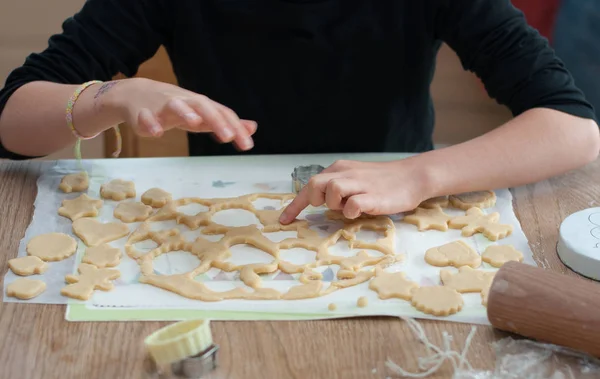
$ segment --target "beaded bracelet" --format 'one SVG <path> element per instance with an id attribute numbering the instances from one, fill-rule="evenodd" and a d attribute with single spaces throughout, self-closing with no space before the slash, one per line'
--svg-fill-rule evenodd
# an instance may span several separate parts
<path id="1" fill-rule="evenodd" d="M 79 97 L 86 89 L 92 85 L 102 83 L 101 81 L 94 80 L 85 83 L 78 87 L 71 97 L 68 99 L 66 110 L 66 122 L 72 133 L 77 139 L 74 149 L 74 153 L 77 160 L 81 162 L 81 141 L 92 139 L 101 134 L 100 132 L 92 136 L 87 137 L 82 135 L 75 129 L 73 121 L 73 109 Z M 114 130 L 116 135 L 117 146 L 116 150 L 113 154 L 113 157 L 118 157 L 121 151 L 122 143 L 122 138 L 118 126 L 114 126 Z"/>

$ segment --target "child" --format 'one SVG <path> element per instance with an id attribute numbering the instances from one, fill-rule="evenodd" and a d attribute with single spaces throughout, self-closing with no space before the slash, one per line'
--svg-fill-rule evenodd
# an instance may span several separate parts
<path id="1" fill-rule="evenodd" d="M 412 152 L 421 154 L 405 160 L 385 163 L 337 162 L 314 180 L 285 211 L 281 221 L 287 223 L 308 203 L 342 210 L 350 219 L 364 213 L 395 213 L 413 208 L 429 196 L 513 186 L 538 181 L 594 161 L 598 154 L 600 138 L 593 110 L 545 39 L 526 24 L 523 15 L 506 0 L 345 1 L 339 0 L 219 1 L 179 0 L 88 0 L 78 14 L 64 22 L 63 33 L 52 37 L 45 52 L 32 55 L 10 75 L 0 95 L 0 156 L 15 159 L 51 154 L 81 138 L 91 137 L 125 121 L 141 136 L 158 136 L 174 126 L 188 131 L 191 155 L 217 155 L 237 153 L 230 143 L 246 153 L 263 154 L 359 152 Z M 462 144 L 434 151 L 432 141 L 434 114 L 429 89 L 440 43 L 447 42 L 459 55 L 464 67 L 480 76 L 490 96 L 511 109 L 516 118 L 486 134 Z M 131 78 L 141 63 L 154 55 L 160 45 L 167 47 L 180 87 L 144 79 L 109 80 L 119 72 Z"/>

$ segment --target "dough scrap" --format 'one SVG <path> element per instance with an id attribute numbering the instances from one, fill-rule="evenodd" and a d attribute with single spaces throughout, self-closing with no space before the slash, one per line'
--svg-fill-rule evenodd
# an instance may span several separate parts
<path id="1" fill-rule="evenodd" d="M 122 223 L 113 222 L 111 223 L 102 223 L 94 219 L 88 218 L 82 218 L 73 222 L 72 228 L 74 233 L 89 247 L 93 247 L 119 239 L 128 235 L 130 231 L 128 226 Z"/>
<path id="2" fill-rule="evenodd" d="M 439 267 L 450 266 L 458 267 L 465 266 L 469 266 L 473 268 L 478 268 L 481 264 L 481 256 L 465 242 L 461 240 L 458 240 L 439 246 L 428 249 L 425 254 L 425 261 L 430 265 Z"/>
<path id="3" fill-rule="evenodd" d="M 100 191 L 101 197 L 105 199 L 109 199 L 117 201 L 121 201 L 127 198 L 134 198 L 136 195 L 135 184 L 131 181 L 127 181 L 120 179 L 114 179 L 107 183 L 101 185 Z"/>
<path id="4" fill-rule="evenodd" d="M 6 291 L 6 295 L 10 297 L 14 297 L 23 300 L 28 300 L 33 298 L 43 293 L 46 289 L 46 285 L 43 281 L 39 280 L 34 280 L 26 278 L 18 278 L 7 286 Z"/>
<path id="5" fill-rule="evenodd" d="M 151 188 L 141 195 L 141 199 L 142 203 L 150 206 L 154 208 L 160 208 L 167 204 L 168 202 L 172 201 L 172 195 L 169 193 L 159 188 Z"/>
<path id="6" fill-rule="evenodd" d="M 82 172 L 65 175 L 62 179 L 59 185 L 59 189 L 66 193 L 77 192 L 81 192 L 87 190 L 89 186 L 89 178 L 87 172 L 84 171 Z"/>
<path id="7" fill-rule="evenodd" d="M 359 271 L 365 266 L 383 267 L 399 260 L 402 256 L 394 254 L 395 226 L 390 217 L 365 215 L 355 220 L 345 219 L 336 212 L 328 212 L 329 219 L 342 221 L 344 227 L 327 237 L 321 237 L 316 231 L 311 230 L 307 221 L 298 219 L 288 225 L 279 224 L 279 217 L 283 210 L 256 210 L 252 202 L 260 198 L 279 200 L 283 203 L 293 198 L 295 194 L 262 194 L 258 193 L 232 198 L 215 199 L 187 198 L 170 201 L 144 222 L 129 237 L 125 246 L 126 254 L 138 262 L 142 275 L 140 282 L 156 286 L 179 294 L 185 297 L 209 301 L 218 301 L 226 299 L 291 299 L 323 296 L 336 290 L 359 284 L 369 280 L 374 274 L 370 271 Z M 188 252 L 200 258 L 200 264 L 187 273 L 167 276 L 154 274 L 153 260 L 159 255 L 178 250 Z M 239 271 L 241 280 L 254 291 L 236 290 L 221 292 L 212 291 L 193 278 L 215 267 L 225 272 Z M 254 225 L 239 227 L 231 227 L 217 224 L 212 221 L 213 214 L 226 209 L 243 209 L 254 213 L 262 225 L 262 229 Z M 236 265 L 226 260 L 231 256 L 230 247 L 239 244 L 247 244 L 262 250 L 274 257 L 270 263 Z M 270 288 L 262 288 L 260 274 L 273 273 L 278 269 L 287 274 L 299 273 L 301 285 L 291 288 L 284 295 Z M 193 243 L 182 238 L 178 229 L 152 232 L 150 222 L 173 220 L 193 230 L 203 226 L 202 235 L 224 235 L 219 241 L 211 241 L 199 236 Z M 374 257 L 363 251 L 352 257 L 330 255 L 327 249 L 341 238 L 345 238 L 351 247 L 377 250 L 385 255 Z M 304 265 L 297 265 L 280 259 L 279 250 L 301 248 L 316 252 L 315 261 Z M 322 275 L 311 269 L 332 264 L 340 265 L 338 280 L 331 283 L 327 290 L 323 291 Z M 382 232 L 384 236 L 374 242 L 357 241 L 356 235 L 362 228 Z M 276 243 L 261 234 L 278 231 L 297 231 L 297 237 L 285 239 Z M 209 210 L 188 216 L 178 211 L 178 207 L 192 203 L 204 205 Z M 158 246 L 145 254 L 135 250 L 133 245 L 144 240 L 153 240 Z"/>
<path id="8" fill-rule="evenodd" d="M 419 206 L 421 208 L 425 208 L 432 209 L 440 207 L 444 208 L 448 207 L 449 203 L 449 199 L 448 196 L 438 196 L 440 197 L 436 197 L 428 199 L 422 202 Z"/>
<path id="9" fill-rule="evenodd" d="M 379 298 L 383 300 L 393 298 L 397 298 L 405 300 L 411 300 L 413 290 L 419 287 L 417 283 L 407 280 L 404 272 L 398 272 L 388 273 L 380 269 L 376 269 L 376 276 L 369 284 L 369 289 L 370 289 L 378 293 Z"/>
<path id="10" fill-rule="evenodd" d="M 468 209 L 465 216 L 461 216 L 451 219 L 449 223 L 450 228 L 457 229 L 462 229 L 462 236 L 469 237 L 477 233 L 481 233 L 491 241 L 496 241 L 510 235 L 513 229 L 512 225 L 502 224 L 498 223 L 500 217 L 499 213 L 495 212 L 488 215 L 485 215 L 481 209 L 476 207 Z"/>
<path id="11" fill-rule="evenodd" d="M 362 296 L 357 299 L 357 307 L 363 308 L 367 306 L 368 306 L 368 298 L 364 296 Z"/>
<path id="12" fill-rule="evenodd" d="M 444 286 L 454 289 L 460 293 L 480 292 L 494 279 L 495 272 L 487 272 L 473 269 L 469 266 L 461 266 L 457 274 L 449 270 L 440 270 L 440 278 Z"/>
<path id="13" fill-rule="evenodd" d="M 418 208 L 411 214 L 404 216 L 404 222 L 416 225 L 419 231 L 429 230 L 448 231 L 448 223 L 453 217 L 443 212 L 441 206 L 430 208 Z"/>
<path id="14" fill-rule="evenodd" d="M 334 311 L 338 308 L 337 307 L 335 303 L 330 303 L 328 306 L 328 310 L 330 311 Z"/>
<path id="15" fill-rule="evenodd" d="M 419 287 L 413 291 L 411 304 L 418 310 L 424 313 L 439 316 L 448 316 L 456 313 L 460 311 L 464 305 L 464 301 L 460 293 L 451 288 L 443 286 L 432 286 L 430 287 Z"/>
<path id="16" fill-rule="evenodd" d="M 115 267 L 119 265 L 121 258 L 121 252 L 118 248 L 114 248 L 107 244 L 102 244 L 102 245 L 87 248 L 81 262 L 93 265 L 99 268 L 111 267 Z"/>
<path id="17" fill-rule="evenodd" d="M 482 254 L 482 260 L 487 263 L 495 267 L 499 268 L 507 262 L 512 261 L 522 262 L 524 258 L 523 254 L 519 251 L 515 249 L 512 245 L 493 245 L 487 247 L 485 251 Z"/>
<path id="18" fill-rule="evenodd" d="M 479 191 L 469 192 L 460 194 L 450 195 L 449 200 L 450 204 L 454 207 L 465 211 L 473 207 L 484 208 L 488 208 L 493 207 L 496 203 L 496 195 L 494 191 L 487 190 L 485 191 Z"/>
<path id="19" fill-rule="evenodd" d="M 14 258 L 9 260 L 8 264 L 13 273 L 22 276 L 27 276 L 37 274 L 41 274 L 45 272 L 50 266 L 42 260 L 36 256 L 26 256 L 24 257 Z"/>
<path id="20" fill-rule="evenodd" d="M 120 272 L 114 269 L 98 268 L 92 265 L 84 263 L 81 263 L 78 268 L 79 275 L 67 275 L 64 280 L 69 284 L 61 289 L 61 295 L 81 300 L 88 300 L 91 296 L 94 290 L 111 291 L 114 286 L 111 281 L 120 277 Z"/>
<path id="21" fill-rule="evenodd" d="M 33 237 L 27 244 L 26 249 L 28 255 L 37 257 L 46 262 L 53 261 L 59 261 L 68 258 L 76 252 L 77 246 L 76 240 L 72 237 L 63 233 L 48 233 Z"/>
<path id="22" fill-rule="evenodd" d="M 99 209 L 103 206 L 103 200 L 94 199 L 85 194 L 83 194 L 72 200 L 66 199 L 62 201 L 62 206 L 58 210 L 58 214 L 64 217 L 66 217 L 74 221 L 83 217 L 97 217 L 99 213 Z"/>
<path id="23" fill-rule="evenodd" d="M 149 217 L 153 211 L 153 207 L 137 202 L 123 202 L 118 204 L 114 211 L 114 217 L 126 223 L 131 223 L 135 222 L 144 221 Z"/>

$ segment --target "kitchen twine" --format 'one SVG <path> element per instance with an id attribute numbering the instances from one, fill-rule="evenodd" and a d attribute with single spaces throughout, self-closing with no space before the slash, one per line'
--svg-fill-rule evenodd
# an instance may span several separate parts
<path id="1" fill-rule="evenodd" d="M 453 367 L 455 373 L 465 369 L 472 370 L 472 366 L 468 361 L 466 356 L 473 338 L 476 332 L 476 328 L 472 327 L 470 332 L 467 337 L 462 352 L 455 351 L 451 349 L 452 336 L 445 331 L 443 333 L 443 347 L 441 348 L 435 345 L 429 341 L 421 325 L 414 319 L 403 317 L 399 317 L 406 322 L 411 330 L 421 343 L 427 347 L 428 356 L 418 358 L 418 366 L 421 372 L 412 373 L 407 371 L 388 358 L 386 366 L 395 373 L 403 377 L 416 378 L 422 378 L 427 377 L 438 371 L 445 361 L 450 361 Z"/>
<path id="2" fill-rule="evenodd" d="M 74 149 L 74 155 L 80 167 L 82 166 L 81 162 L 82 158 L 81 151 L 81 141 L 92 139 L 101 134 L 100 133 L 87 137 L 82 135 L 75 129 L 73 121 L 73 108 L 80 95 L 89 87 L 94 84 L 103 83 L 100 81 L 94 80 L 85 83 L 78 87 L 68 101 L 66 109 L 66 122 L 72 133 L 77 139 Z M 119 156 L 122 148 L 122 138 L 118 125 L 113 128 L 115 133 L 117 146 L 115 152 L 111 155 L 115 158 Z"/>

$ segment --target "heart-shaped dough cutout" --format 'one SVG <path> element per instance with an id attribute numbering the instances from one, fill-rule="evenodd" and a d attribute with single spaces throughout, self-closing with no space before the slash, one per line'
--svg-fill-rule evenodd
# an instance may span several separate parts
<path id="1" fill-rule="evenodd" d="M 87 218 L 81 218 L 73 222 L 72 228 L 74 233 L 89 247 L 93 247 L 119 239 L 128 235 L 130 231 L 128 226 L 120 222 L 102 223 L 95 219 Z"/>

